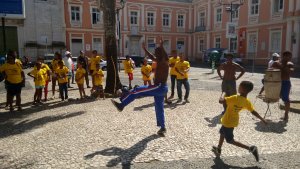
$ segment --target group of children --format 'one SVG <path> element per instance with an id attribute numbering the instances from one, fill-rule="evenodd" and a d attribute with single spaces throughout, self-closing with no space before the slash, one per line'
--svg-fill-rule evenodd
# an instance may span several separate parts
<path id="1" fill-rule="evenodd" d="M 59 95 L 62 101 L 69 99 L 68 93 L 69 73 L 70 72 L 67 66 L 65 66 L 64 61 L 60 59 L 55 58 L 52 62 L 52 71 L 47 64 L 43 63 L 43 59 L 39 58 L 36 63 L 34 68 L 30 73 L 26 74 L 34 79 L 35 87 L 35 91 L 33 104 L 41 104 L 42 92 L 44 88 L 44 101 L 47 101 L 48 88 L 48 84 L 51 80 L 53 81 L 52 85 L 52 89 L 55 90 L 56 81 L 58 82 L 59 90 Z M 100 65 L 98 61 L 99 56 L 97 57 L 93 57 L 91 64 L 90 74 L 92 77 L 93 86 L 91 90 L 91 95 L 97 98 L 101 96 L 105 99 L 104 91 L 102 85 L 104 74 L 102 70 L 100 69 Z M 87 96 L 85 92 L 84 85 L 84 80 L 87 73 L 90 73 L 83 68 L 83 63 L 78 62 L 75 76 L 75 80 L 77 84 L 80 96 L 80 99 L 86 98 Z M 52 72 L 52 80 L 51 77 L 51 70 Z M 53 93 L 54 96 L 54 90 Z"/>

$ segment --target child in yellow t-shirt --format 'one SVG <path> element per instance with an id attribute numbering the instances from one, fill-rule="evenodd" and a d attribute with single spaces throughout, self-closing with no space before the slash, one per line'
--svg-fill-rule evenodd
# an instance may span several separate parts
<path id="1" fill-rule="evenodd" d="M 41 62 L 37 62 L 35 66 L 35 69 L 28 73 L 27 75 L 33 78 L 34 78 L 35 85 L 35 89 L 34 100 L 33 104 L 37 104 L 41 103 L 42 91 L 45 86 L 45 74 L 46 74 L 45 70 L 41 68 L 42 64 Z"/>
<path id="2" fill-rule="evenodd" d="M 248 93 L 250 93 L 253 89 L 253 83 L 249 81 L 242 81 L 238 89 L 239 95 L 235 95 L 228 97 L 223 98 L 223 97 L 220 98 L 219 103 L 223 104 L 226 108 L 226 110 L 224 114 L 221 119 L 221 122 L 222 126 L 220 130 L 220 135 L 219 144 L 217 147 L 213 145 L 212 151 L 217 155 L 215 156 L 220 156 L 221 152 L 221 150 L 224 140 L 225 139 L 228 143 L 247 150 L 252 153 L 257 161 L 259 161 L 259 157 L 257 147 L 255 146 L 248 146 L 235 140 L 233 132 L 235 127 L 237 127 L 239 122 L 239 113 L 243 110 L 245 109 L 249 111 L 255 116 L 261 120 L 262 122 L 266 124 L 266 122 L 254 109 L 252 104 L 247 98 Z"/>
<path id="3" fill-rule="evenodd" d="M 81 99 L 84 97 L 82 96 L 86 97 L 86 96 L 84 88 L 84 82 L 85 74 L 87 73 L 86 70 L 82 67 L 82 63 L 80 62 L 79 61 L 77 65 L 78 69 L 76 70 L 75 79 L 78 86 L 79 91 Z"/>
<path id="4" fill-rule="evenodd" d="M 141 68 L 141 72 L 143 76 L 144 85 L 147 85 L 147 83 L 150 87 L 151 83 L 151 78 L 152 80 L 151 76 L 152 70 L 152 66 L 148 65 L 147 61 L 148 62 L 147 58 L 145 58 L 143 62 L 143 66 Z"/>
<path id="5" fill-rule="evenodd" d="M 64 65 L 63 61 L 59 61 L 58 64 L 58 68 L 56 69 L 56 73 L 58 81 L 59 87 L 60 96 L 63 102 L 66 99 L 68 99 L 68 76 L 67 76 L 69 72 L 69 69 L 65 66 Z"/>
<path id="6" fill-rule="evenodd" d="M 131 83 L 133 79 L 133 74 L 134 64 L 130 57 L 130 56 L 127 55 L 126 58 L 127 59 L 123 61 L 124 69 L 126 74 L 128 74 L 129 84 L 129 88 L 132 88 L 132 84 Z"/>
<path id="7" fill-rule="evenodd" d="M 104 100 L 105 99 L 104 90 L 102 84 L 102 80 L 104 76 L 104 74 L 102 70 L 100 68 L 100 64 L 96 64 L 96 69 L 93 73 L 92 75 L 93 77 L 93 85 L 94 85 L 91 91 L 92 95 L 93 95 L 97 98 L 98 97 L 100 98 L 102 95 Z"/>

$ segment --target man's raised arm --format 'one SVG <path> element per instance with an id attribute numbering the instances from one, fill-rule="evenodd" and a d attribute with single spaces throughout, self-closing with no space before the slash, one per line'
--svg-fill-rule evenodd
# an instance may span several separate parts
<path id="1" fill-rule="evenodd" d="M 145 43 L 143 41 L 142 47 L 144 50 L 146 54 L 151 60 L 156 61 L 156 57 L 146 49 Z"/>

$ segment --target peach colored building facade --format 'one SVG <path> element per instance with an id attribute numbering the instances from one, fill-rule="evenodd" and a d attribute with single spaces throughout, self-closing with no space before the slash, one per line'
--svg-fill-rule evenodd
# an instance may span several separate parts
<path id="1" fill-rule="evenodd" d="M 165 48 L 169 54 L 174 48 L 183 53 L 192 61 L 196 61 L 203 60 L 203 51 L 209 48 L 217 47 L 226 48 L 233 52 L 239 53 L 245 62 L 255 60 L 256 63 L 265 64 L 270 58 L 271 53 L 276 52 L 280 53 L 285 50 L 290 50 L 293 54 L 293 60 L 299 64 L 300 56 L 300 0 L 244 0 L 244 4 L 233 14 L 232 22 L 236 24 L 236 38 L 226 38 L 226 26 L 230 19 L 230 12 L 226 11 L 226 7 L 219 4 L 219 0 L 158 0 L 154 1 L 144 0 L 128 0 L 124 9 L 120 11 L 120 27 L 121 33 L 120 44 L 120 55 L 140 55 L 144 56 L 141 46 L 142 42 L 146 42 L 151 51 L 154 49 L 156 40 L 159 36 L 163 37 Z M 65 0 L 66 38 L 67 49 L 71 50 L 75 54 L 84 49 L 88 53 L 92 50 L 97 50 L 102 54 L 104 48 L 103 44 L 104 38 L 103 23 L 102 12 L 97 9 L 97 0 Z M 237 0 L 224 0 L 223 3 L 229 3 Z"/>

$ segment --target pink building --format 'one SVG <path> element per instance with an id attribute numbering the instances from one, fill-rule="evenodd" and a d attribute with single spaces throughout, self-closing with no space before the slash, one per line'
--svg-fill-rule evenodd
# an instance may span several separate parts
<path id="1" fill-rule="evenodd" d="M 120 22 L 121 36 L 120 55 L 144 55 L 140 45 L 145 41 L 150 49 L 154 49 L 156 40 L 159 36 L 163 36 L 165 48 L 169 54 L 174 48 L 183 53 L 192 61 L 198 61 L 203 60 L 203 51 L 207 49 L 216 47 L 227 48 L 231 51 L 239 54 L 245 62 L 253 60 L 257 63 L 261 64 L 265 64 L 270 58 L 271 53 L 276 52 L 280 53 L 287 49 L 293 53 L 293 60 L 299 64 L 300 58 L 300 0 L 244 0 L 244 4 L 232 13 L 232 23 L 236 25 L 230 38 L 226 36 L 226 28 L 227 24 L 231 19 L 230 12 L 226 11 L 226 6 L 220 5 L 219 0 L 159 0 L 155 1 L 143 0 L 128 0 L 124 9 L 120 11 Z M 66 46 L 75 54 L 82 49 L 88 52 L 92 50 L 97 50 L 102 54 L 104 48 L 103 44 L 104 38 L 103 23 L 102 12 L 98 9 L 96 0 L 65 0 L 66 38 Z M 232 0 L 223 0 L 223 3 L 237 3 L 240 1 Z"/>

